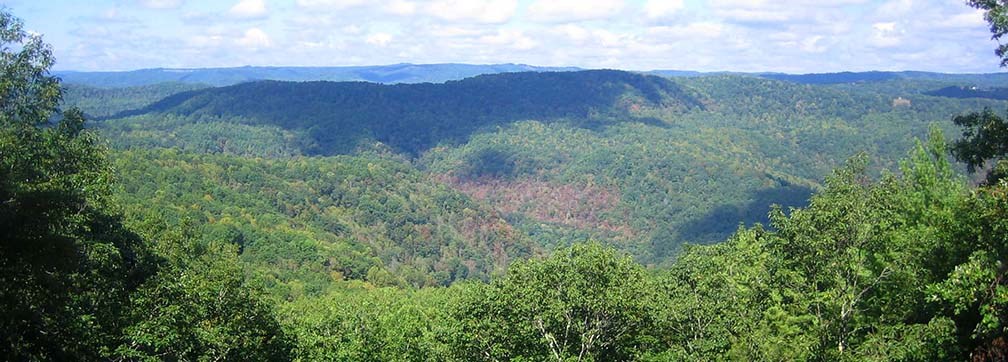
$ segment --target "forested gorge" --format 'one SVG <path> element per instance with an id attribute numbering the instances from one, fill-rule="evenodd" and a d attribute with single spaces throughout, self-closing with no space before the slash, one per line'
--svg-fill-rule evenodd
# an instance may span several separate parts
<path id="1" fill-rule="evenodd" d="M 669 78 L 613 70 L 490 74 L 443 83 L 385 85 L 359 82 L 251 82 L 222 87 L 177 83 L 108 88 L 62 83 L 50 74 L 52 50 L 10 13 L 2 10 L 0 108 L 0 355 L 9 360 L 594 361 L 764 360 L 1001 361 L 1008 359 L 1008 126 L 1005 100 L 949 90 L 965 90 L 962 77 L 911 79 L 872 73 L 868 82 L 827 81 L 825 77 L 726 75 Z"/>

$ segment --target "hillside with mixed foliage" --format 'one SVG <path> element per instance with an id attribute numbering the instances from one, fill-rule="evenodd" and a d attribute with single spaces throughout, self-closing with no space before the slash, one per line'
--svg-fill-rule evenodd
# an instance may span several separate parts
<path id="1" fill-rule="evenodd" d="M 1003 108 L 1008 102 L 978 98 L 952 98 L 925 94 L 943 84 L 930 81 L 891 80 L 866 84 L 808 85 L 736 75 L 672 79 L 618 71 L 586 71 L 494 74 L 441 84 L 303 83 L 266 81 L 181 92 L 95 124 L 116 149 L 178 148 L 186 152 L 277 158 L 359 153 L 400 154 L 430 182 L 446 184 L 498 212 L 512 226 L 547 249 L 593 238 L 630 252 L 643 262 L 655 265 L 669 261 L 685 242 L 705 243 L 725 239 L 740 224 L 766 223 L 769 205 L 802 206 L 827 173 L 861 150 L 869 154 L 875 163 L 871 172 L 892 168 L 914 137 L 924 137 L 929 124 L 940 123 L 953 130 L 947 120 L 959 113 L 986 107 Z"/>
<path id="2" fill-rule="evenodd" d="M 63 84 L 63 100 L 64 106 L 70 106 L 78 108 L 88 117 L 94 119 L 107 118 L 122 112 L 142 108 L 171 95 L 178 93 L 207 87 L 207 85 L 179 83 L 159 83 L 161 84 L 118 88 L 100 88 L 76 84 Z"/>
<path id="3" fill-rule="evenodd" d="M 618 71 L 515 73 L 487 75 L 439 84 L 398 84 L 261 81 L 214 88 L 173 83 L 116 89 L 64 85 L 48 72 L 54 61 L 48 46 L 5 9 L 0 9 L 0 298 L 0 355 L 10 360 L 277 361 L 671 361 L 694 360 L 855 361 L 1003 361 L 1008 359 L 1008 119 L 1004 100 L 930 92 L 973 87 L 953 79 L 906 79 L 883 77 L 867 82 L 797 82 L 724 74 L 672 79 Z M 987 16 L 997 37 L 1008 32 L 1008 17 Z M 999 15 L 1005 5 L 973 0 L 972 5 Z M 949 143 L 943 134 L 962 134 Z"/>
<path id="4" fill-rule="evenodd" d="M 174 150 L 116 152 L 111 159 L 123 186 L 117 193 L 131 217 L 196 228 L 211 239 L 222 239 L 238 246 L 241 258 L 278 296 L 317 295 L 335 280 L 352 279 L 367 280 L 376 285 L 415 286 L 446 285 L 458 279 L 488 279 L 492 273 L 503 271 L 510 262 L 534 255 L 539 248 L 515 230 L 493 210 L 440 183 L 434 182 L 402 160 L 372 155 L 309 158 L 269 159 L 178 152 Z"/>

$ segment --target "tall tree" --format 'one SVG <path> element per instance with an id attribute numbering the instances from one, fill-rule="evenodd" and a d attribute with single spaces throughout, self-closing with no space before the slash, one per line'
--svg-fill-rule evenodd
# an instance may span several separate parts
<path id="1" fill-rule="evenodd" d="M 466 292 L 452 312 L 461 327 L 454 339 L 456 356 L 462 360 L 502 360 L 601 361 L 630 360 L 655 342 L 649 308 L 652 298 L 651 287 L 644 269 L 629 258 L 597 244 L 583 244 L 560 250 L 547 259 L 516 263 L 509 268 L 507 275 L 486 286 L 476 286 Z"/>
<path id="2" fill-rule="evenodd" d="M 963 127 L 962 138 L 954 142 L 951 149 L 952 154 L 959 160 L 966 163 L 972 171 L 992 166 L 987 176 L 987 184 L 993 184 L 1008 174 L 1008 164 L 1002 160 L 1008 153 L 1008 122 L 988 108 L 981 112 L 975 112 L 955 117 L 952 121 L 957 125 Z"/>
<path id="3" fill-rule="evenodd" d="M 981 112 L 973 112 L 955 117 L 952 122 L 964 128 L 961 139 L 954 142 L 951 149 L 952 153 L 959 161 L 964 162 L 970 167 L 971 172 L 980 169 L 992 167 L 987 176 L 987 184 L 993 184 L 1008 174 L 1008 164 L 1002 162 L 1003 157 L 1008 154 L 1008 122 L 1002 117 L 996 114 L 991 109 L 985 109 Z M 992 39 L 999 40 L 1008 33 L 1008 5 L 1002 0 L 967 0 L 968 5 L 984 11 L 984 16 L 990 27 L 992 34 Z M 999 43 L 994 53 L 1001 58 L 1001 67 L 1008 67 L 1008 44 Z"/>
<path id="4" fill-rule="evenodd" d="M 967 3 L 971 6 L 985 11 L 984 18 L 989 23 L 992 34 L 992 39 L 999 40 L 1006 34 L 1008 34 L 1008 7 L 1004 0 L 968 0 Z M 1001 67 L 1008 66 L 1008 44 L 999 44 L 994 53 L 1001 58 Z"/>
<path id="5" fill-rule="evenodd" d="M 111 170 L 95 137 L 83 130 L 84 118 L 78 110 L 72 110 L 59 114 L 57 108 L 60 98 L 59 81 L 48 73 L 53 61 L 50 48 L 38 36 L 26 33 L 21 21 L 5 10 L 0 10 L 0 172 L 0 311 L 0 354 L 14 360 L 94 359 L 107 354 L 116 345 L 123 320 L 118 312 L 128 301 L 128 292 L 135 289 L 149 274 L 149 255 L 140 238 L 123 227 L 119 219 L 109 214 Z M 55 124 L 50 121 L 54 118 L 63 118 Z"/>

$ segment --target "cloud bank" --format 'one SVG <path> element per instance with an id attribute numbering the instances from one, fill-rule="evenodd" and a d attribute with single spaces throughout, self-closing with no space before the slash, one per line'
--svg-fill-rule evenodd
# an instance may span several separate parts
<path id="1" fill-rule="evenodd" d="M 84 5 L 76 1 L 58 0 L 41 3 L 25 0 L 2 1 L 26 22 L 28 28 L 41 34 L 54 46 L 58 70 L 119 70 L 158 67 L 211 67 L 253 65 L 339 66 L 402 63 L 507 63 L 643 70 L 662 69 L 805 72 L 884 70 L 921 70 L 955 72 L 999 72 L 988 30 L 981 13 L 957 1 L 892 0 L 888 1 L 844 0 L 826 2 L 807 0 L 715 0 L 699 2 L 679 0 L 395 0 L 378 2 L 362 0 L 307 0 L 285 1 L 255 0 L 200 1 L 168 0 L 97 0 Z"/>

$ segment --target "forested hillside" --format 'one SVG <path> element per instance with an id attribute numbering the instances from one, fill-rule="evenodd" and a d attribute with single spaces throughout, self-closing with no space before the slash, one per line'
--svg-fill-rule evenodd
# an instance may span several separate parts
<path id="1" fill-rule="evenodd" d="M 258 82 L 181 92 L 97 123 L 97 127 L 118 150 L 175 147 L 188 152 L 279 158 L 356 153 L 400 154 L 429 181 L 446 184 L 497 211 L 512 227 L 547 249 L 592 237 L 630 252 L 642 262 L 656 264 L 669 262 L 684 242 L 706 243 L 724 239 L 740 224 L 766 223 L 769 205 L 802 206 L 827 173 L 861 150 L 872 156 L 871 173 L 891 168 L 916 137 L 925 136 L 929 124 L 938 123 L 952 131 L 949 119 L 959 113 L 986 107 L 1004 108 L 1008 103 L 992 99 L 939 97 L 924 93 L 948 85 L 935 81 L 891 80 L 866 84 L 808 85 L 736 75 L 670 79 L 618 71 L 496 74 L 438 84 L 391 85 L 320 82 Z"/>
<path id="2" fill-rule="evenodd" d="M 121 112 L 142 108 L 173 94 L 207 87 L 207 85 L 179 83 L 162 83 L 154 85 L 119 88 L 99 88 L 76 84 L 63 84 L 63 101 L 65 105 L 79 108 L 87 116 L 92 119 L 109 117 Z"/>
<path id="3" fill-rule="evenodd" d="M 115 152 L 112 161 L 122 183 L 119 196 L 132 217 L 198 228 L 210 239 L 224 239 L 238 246 L 242 261 L 262 277 L 269 288 L 286 298 L 321 293 L 335 280 L 360 279 L 381 286 L 422 286 L 445 285 L 460 279 L 488 279 L 492 273 L 503 271 L 510 262 L 534 255 L 541 249 L 499 217 L 497 212 L 440 183 L 434 182 L 405 162 L 375 155 L 314 158 L 268 159 L 178 152 L 174 150 Z"/>
<path id="4" fill-rule="evenodd" d="M 161 115 L 184 116 L 193 124 L 206 117 L 223 117 L 237 123 L 272 126 L 305 132 L 316 147 L 301 151 L 305 153 L 328 155 L 350 153 L 363 144 L 379 141 L 398 151 L 415 155 L 441 143 L 457 143 L 483 128 L 504 125 L 518 120 L 568 118 L 587 121 L 593 113 L 612 112 L 617 103 L 624 103 L 626 107 L 660 107 L 668 111 L 685 110 L 702 106 L 674 83 L 665 79 L 615 71 L 586 71 L 581 72 L 513 73 L 483 76 L 440 84 L 381 85 L 372 83 L 294 82 L 263 81 L 175 94 L 129 114 L 156 119 Z"/>
<path id="5" fill-rule="evenodd" d="M 0 356 L 7 360 L 167 361 L 1008 361 L 1008 113 L 1008 100 L 975 96 L 966 76 L 907 79 L 880 74 L 870 81 L 779 80 L 753 75 L 723 74 L 670 78 L 614 70 L 502 73 L 434 84 L 257 81 L 220 87 L 172 83 L 106 89 L 64 84 L 48 71 L 54 62 L 50 48 L 6 9 L 0 8 L 0 308 Z M 988 17 L 997 38 L 1008 33 L 1008 18 Z M 1005 4 L 970 2 L 993 15 L 1005 14 Z M 1008 65 L 1008 45 L 998 52 Z"/>

